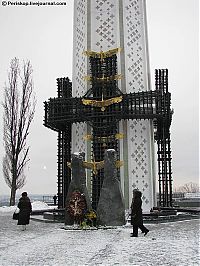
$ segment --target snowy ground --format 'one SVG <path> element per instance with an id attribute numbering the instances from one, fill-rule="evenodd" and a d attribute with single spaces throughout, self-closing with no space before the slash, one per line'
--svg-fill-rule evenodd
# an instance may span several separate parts
<path id="1" fill-rule="evenodd" d="M 116 229 L 83 231 L 67 230 L 61 229 L 64 224 L 56 223 L 44 223 L 31 220 L 27 230 L 21 232 L 21 226 L 16 226 L 17 221 L 12 220 L 12 212 L 0 209 L 0 266 L 26 266 L 30 265 L 39 266 L 64 266 L 105 265 L 123 265 L 162 266 L 166 265 L 173 266 L 195 266 L 200 265 L 199 250 L 199 220 L 194 220 L 162 224 L 150 224 L 146 226 L 151 230 L 145 238 L 141 233 L 138 238 L 130 238 L 131 226 L 121 227 Z"/>

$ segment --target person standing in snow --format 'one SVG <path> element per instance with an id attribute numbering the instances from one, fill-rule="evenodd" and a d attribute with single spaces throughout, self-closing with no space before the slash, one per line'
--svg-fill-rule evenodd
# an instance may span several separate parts
<path id="1" fill-rule="evenodd" d="M 22 229 L 23 231 L 26 230 L 26 225 L 29 224 L 30 216 L 30 212 L 31 214 L 32 208 L 31 203 L 29 197 L 27 196 L 27 192 L 23 192 L 22 195 L 22 196 L 19 200 L 18 207 L 20 211 L 19 212 L 19 216 L 17 225 L 22 225 Z"/>
<path id="2" fill-rule="evenodd" d="M 133 232 L 131 235 L 131 237 L 138 237 L 138 228 L 140 228 L 140 229 L 145 236 L 149 231 L 143 224 L 142 209 L 142 198 L 141 200 L 142 193 L 138 190 L 133 190 L 133 197 L 131 207 L 131 223 L 133 226 Z"/>

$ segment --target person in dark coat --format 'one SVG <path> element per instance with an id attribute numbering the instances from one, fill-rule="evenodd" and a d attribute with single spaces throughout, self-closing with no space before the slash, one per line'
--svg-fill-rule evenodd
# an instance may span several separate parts
<path id="1" fill-rule="evenodd" d="M 140 228 L 140 229 L 145 236 L 149 231 L 143 224 L 142 209 L 142 198 L 141 200 L 142 193 L 138 190 L 134 190 L 133 193 L 133 197 L 131 207 L 131 223 L 133 226 L 133 233 L 130 235 L 133 237 L 138 237 L 138 228 Z"/>
<path id="2" fill-rule="evenodd" d="M 56 205 L 57 197 L 56 195 L 53 196 L 54 204 L 55 205 Z"/>
<path id="3" fill-rule="evenodd" d="M 26 225 L 29 224 L 30 216 L 30 212 L 31 214 L 32 208 L 31 203 L 29 197 L 27 196 L 27 192 L 24 192 L 23 191 L 22 196 L 19 200 L 18 207 L 20 211 L 19 212 L 18 224 L 16 225 L 22 225 L 22 229 L 23 231 L 26 230 Z"/>

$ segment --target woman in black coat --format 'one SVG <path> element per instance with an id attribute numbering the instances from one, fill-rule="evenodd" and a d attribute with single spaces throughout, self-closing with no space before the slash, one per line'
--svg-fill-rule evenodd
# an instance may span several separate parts
<path id="1" fill-rule="evenodd" d="M 140 229 L 145 236 L 149 231 L 143 224 L 142 209 L 142 198 L 141 200 L 142 193 L 138 190 L 134 190 L 133 193 L 133 197 L 131 207 L 131 223 L 133 226 L 133 233 L 130 235 L 133 237 L 138 237 L 138 228 L 140 228 Z"/>
<path id="2" fill-rule="evenodd" d="M 22 230 L 26 230 L 26 225 L 29 224 L 30 216 L 30 212 L 31 214 L 32 208 L 31 203 L 29 197 L 27 196 L 27 192 L 23 192 L 22 195 L 22 196 L 19 200 L 18 207 L 20 211 L 19 212 L 18 225 L 22 225 Z"/>

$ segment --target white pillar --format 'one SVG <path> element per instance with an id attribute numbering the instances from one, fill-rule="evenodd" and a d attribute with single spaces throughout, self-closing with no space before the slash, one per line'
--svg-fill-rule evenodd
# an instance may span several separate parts
<path id="1" fill-rule="evenodd" d="M 124 78 L 119 82 L 119 88 L 125 93 L 145 91 L 151 89 L 150 82 L 150 77 L 147 34 L 145 0 L 76 0 L 74 3 L 74 32 L 73 77 L 73 96 L 83 96 L 86 92 L 89 86 L 82 78 L 90 73 L 88 58 L 83 55 L 83 50 L 104 51 L 119 47 L 123 48 L 121 53 L 118 56 L 118 73 L 123 75 Z M 143 211 L 149 211 L 155 204 L 155 177 L 153 131 L 152 122 L 147 120 L 131 120 L 120 122 L 120 132 L 126 134 L 120 144 L 120 159 L 124 161 L 124 166 L 120 169 L 122 188 L 125 198 L 126 208 L 130 206 L 132 195 L 132 190 L 136 188 L 140 189 L 143 194 Z M 73 126 L 72 133 L 72 152 L 80 151 L 89 152 L 89 147 L 84 138 L 88 130 L 86 123 L 81 123 Z"/>

